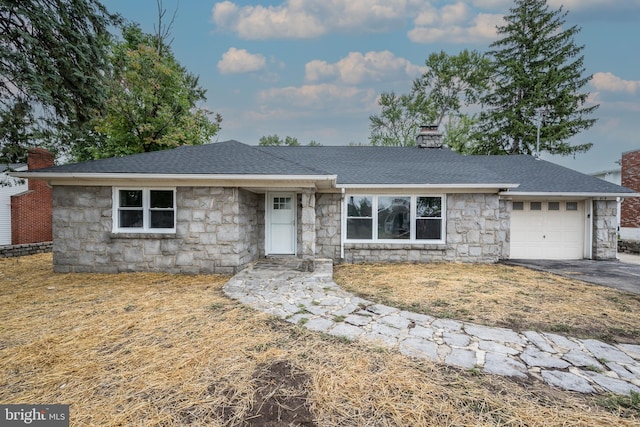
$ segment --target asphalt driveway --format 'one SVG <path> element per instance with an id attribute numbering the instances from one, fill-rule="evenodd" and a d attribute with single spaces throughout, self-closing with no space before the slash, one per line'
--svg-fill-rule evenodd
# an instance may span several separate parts
<path id="1" fill-rule="evenodd" d="M 618 261 L 576 260 L 572 261 L 558 260 L 509 260 L 504 262 L 505 264 L 521 266 L 537 270 L 553 273 L 561 276 L 580 280 L 594 284 L 613 288 L 637 294 L 640 294 L 640 264 Z"/>

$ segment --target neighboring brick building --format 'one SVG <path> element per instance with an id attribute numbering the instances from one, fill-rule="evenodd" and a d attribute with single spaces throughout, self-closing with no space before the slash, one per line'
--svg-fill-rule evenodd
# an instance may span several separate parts
<path id="1" fill-rule="evenodd" d="M 44 180 L 28 179 L 28 190 L 22 193 L 11 196 L 11 244 L 14 245 L 31 243 L 48 242 L 52 240 L 52 190 Z M 28 170 L 33 170 L 54 166 L 54 155 L 47 150 L 38 148 L 28 150 Z"/>
<path id="2" fill-rule="evenodd" d="M 621 209 L 621 238 L 627 240 L 640 240 L 640 198 L 627 198 L 622 202 Z M 621 162 L 622 172 L 621 185 L 636 191 L 640 193 L 640 149 L 623 153 Z"/>

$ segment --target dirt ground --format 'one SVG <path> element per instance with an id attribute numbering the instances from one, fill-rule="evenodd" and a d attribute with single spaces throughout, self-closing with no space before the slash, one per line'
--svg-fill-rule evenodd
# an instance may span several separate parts
<path id="1" fill-rule="evenodd" d="M 50 254 L 0 261 L 0 403 L 69 403 L 72 426 L 396 426 L 637 426 L 640 422 L 640 396 L 586 395 L 557 391 L 535 380 L 517 381 L 409 358 L 392 351 L 319 334 L 254 311 L 224 296 L 220 288 L 229 277 L 156 274 L 53 274 Z"/>

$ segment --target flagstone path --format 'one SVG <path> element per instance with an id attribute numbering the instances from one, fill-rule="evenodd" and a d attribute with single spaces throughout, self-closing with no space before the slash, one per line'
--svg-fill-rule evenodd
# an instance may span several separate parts
<path id="1" fill-rule="evenodd" d="M 342 289 L 332 280 L 333 268 L 331 260 L 316 260 L 314 272 L 300 272 L 298 262 L 259 260 L 235 275 L 223 288 L 226 295 L 263 312 L 278 316 L 292 323 L 302 325 L 308 329 L 354 340 L 362 340 L 395 349 L 407 356 L 426 359 L 466 369 L 479 369 L 489 374 L 523 378 L 532 376 L 552 386 L 567 390 L 585 393 L 608 392 L 627 395 L 632 391 L 640 393 L 640 345 L 611 345 L 594 339 L 576 339 L 555 334 L 530 331 L 520 333 L 507 329 L 484 326 L 447 319 L 440 319 L 379 304 L 357 297 Z"/>

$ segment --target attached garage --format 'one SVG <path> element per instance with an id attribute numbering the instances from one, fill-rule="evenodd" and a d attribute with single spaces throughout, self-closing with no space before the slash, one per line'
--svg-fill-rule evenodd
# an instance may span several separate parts
<path id="1" fill-rule="evenodd" d="M 520 201 L 513 201 L 511 219 L 510 259 L 585 259 L 585 236 L 587 229 L 587 222 L 584 201 L 562 200 L 524 200 Z"/>

